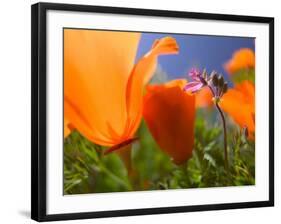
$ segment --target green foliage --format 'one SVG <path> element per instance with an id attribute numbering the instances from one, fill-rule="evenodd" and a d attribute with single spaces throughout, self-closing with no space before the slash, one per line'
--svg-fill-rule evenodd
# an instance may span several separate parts
<path id="1" fill-rule="evenodd" d="M 97 192 L 104 192 L 127 191 L 132 189 L 128 179 L 127 171 L 118 155 L 114 153 L 104 156 L 102 147 L 93 144 L 86 139 L 77 132 L 73 132 L 64 142 L 64 194 L 71 194 L 88 193 Z"/>
<path id="2" fill-rule="evenodd" d="M 252 82 L 253 83 L 255 83 L 255 69 L 241 69 L 241 70 L 232 75 L 231 76 L 233 82 L 235 83 L 239 83 L 245 80 L 248 80 Z"/>
<path id="3" fill-rule="evenodd" d="M 247 140 L 240 129 L 228 119 L 228 141 L 229 171 L 227 172 L 224 167 L 223 140 L 221 122 L 215 110 L 205 111 L 198 110 L 197 115 L 195 129 L 195 139 L 193 155 L 187 162 L 179 166 L 175 165 L 167 155 L 162 152 L 150 134 L 144 122 L 142 122 L 137 134 L 140 140 L 132 145 L 130 159 L 131 166 L 126 165 L 125 161 L 115 152 L 108 155 L 103 155 L 104 148 L 92 143 L 75 131 L 64 141 L 64 194 L 71 194 L 109 192 L 131 191 L 144 190 L 193 188 L 250 185 L 255 184 L 255 147 L 253 142 Z"/>

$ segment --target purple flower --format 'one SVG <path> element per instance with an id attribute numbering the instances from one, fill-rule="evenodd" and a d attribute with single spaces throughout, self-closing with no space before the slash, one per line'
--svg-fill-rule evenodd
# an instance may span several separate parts
<path id="1" fill-rule="evenodd" d="M 194 93 L 198 91 L 204 86 L 201 82 L 195 81 L 191 82 L 190 82 L 184 86 L 186 87 L 182 88 L 185 90 L 183 91 L 186 91 Z"/>
<path id="2" fill-rule="evenodd" d="M 197 69 L 192 69 L 189 73 L 189 75 L 193 81 L 187 83 L 183 89 L 185 91 L 186 91 L 194 93 L 200 90 L 205 86 L 207 85 L 207 82 L 200 71 Z"/>
<path id="3" fill-rule="evenodd" d="M 192 69 L 191 69 L 188 75 L 192 78 L 192 80 L 196 81 L 200 81 L 199 76 L 200 78 L 201 74 L 199 70 L 194 68 Z"/>

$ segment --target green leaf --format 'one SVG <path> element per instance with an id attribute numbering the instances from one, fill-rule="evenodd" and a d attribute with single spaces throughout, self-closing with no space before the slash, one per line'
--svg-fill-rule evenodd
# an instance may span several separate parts
<path id="1" fill-rule="evenodd" d="M 216 167 L 216 163 L 214 159 L 210 154 L 206 153 L 204 155 L 204 159 L 208 161 L 213 167 Z"/>

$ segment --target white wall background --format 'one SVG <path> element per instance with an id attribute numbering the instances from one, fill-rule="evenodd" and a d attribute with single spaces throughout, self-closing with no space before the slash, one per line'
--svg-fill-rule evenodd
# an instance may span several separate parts
<path id="1" fill-rule="evenodd" d="M 29 218 L 30 214 L 30 92 L 30 5 L 37 1 L 11 0 L 1 1 L 0 14 L 0 223 L 36 223 Z M 281 70 L 280 63 L 280 42 L 281 38 L 280 27 L 281 21 L 279 1 L 268 0 L 264 1 L 253 1 L 237 0 L 233 1 L 217 0 L 206 1 L 200 0 L 172 0 L 168 1 L 160 0 L 83 0 L 59 0 L 63 3 L 71 3 L 128 7 L 146 8 L 203 12 L 268 16 L 275 16 L 275 97 L 276 101 L 275 114 L 275 154 L 276 206 L 272 208 L 259 208 L 204 212 L 142 216 L 98 219 L 94 220 L 78 220 L 59 223 L 100 223 L 104 224 L 115 223 L 127 224 L 132 223 L 185 223 L 222 223 L 226 224 L 239 223 L 277 223 L 280 218 L 281 209 L 280 186 L 281 188 L 280 156 L 281 142 L 279 137 L 281 124 L 280 119 L 281 109 L 280 104 L 281 88 L 277 86 L 281 80 L 279 76 Z"/>

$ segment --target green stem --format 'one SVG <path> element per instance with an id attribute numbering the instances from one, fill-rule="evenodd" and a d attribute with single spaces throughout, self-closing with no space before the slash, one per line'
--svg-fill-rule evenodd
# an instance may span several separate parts
<path id="1" fill-rule="evenodd" d="M 120 178 L 114 174 L 108 169 L 104 166 L 102 165 L 101 167 L 103 172 L 109 176 L 110 176 L 110 178 L 117 182 L 119 184 L 123 186 L 128 190 L 126 191 L 131 191 L 132 189 L 132 188 L 129 183 L 128 183 L 124 180 Z"/>
<path id="2" fill-rule="evenodd" d="M 224 115 L 219 105 L 218 106 L 218 102 L 215 102 L 215 105 L 220 114 L 222 121 L 223 125 L 224 137 L 224 152 L 225 168 L 226 172 L 228 173 L 229 168 L 228 161 L 227 144 L 227 136 L 226 123 Z M 212 93 L 214 97 L 216 96 L 214 91 L 210 85 L 208 85 L 208 87 Z"/>
<path id="3" fill-rule="evenodd" d="M 128 190 L 126 191 L 130 191 L 132 190 L 132 186 L 126 181 L 116 175 L 112 172 L 104 165 L 102 161 L 102 157 L 104 156 L 103 152 L 104 151 L 100 149 L 102 148 L 97 149 L 101 152 L 99 156 L 99 161 L 98 159 L 97 164 L 101 170 L 101 172 L 103 172 L 107 175 L 117 183 L 122 186 L 123 186 Z"/>
<path id="4" fill-rule="evenodd" d="M 225 168 L 228 173 L 229 170 L 228 160 L 227 145 L 227 134 L 226 123 L 224 115 L 219 105 L 217 104 L 219 103 L 215 103 L 216 107 L 218 110 L 220 114 L 222 121 L 223 125 L 224 139 L 224 156 L 225 164 Z"/>

